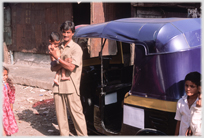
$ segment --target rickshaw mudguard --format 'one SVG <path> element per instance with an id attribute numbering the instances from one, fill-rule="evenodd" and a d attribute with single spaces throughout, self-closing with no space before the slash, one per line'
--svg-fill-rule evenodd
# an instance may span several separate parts
<path id="1" fill-rule="evenodd" d="M 128 104 L 129 105 L 141 107 L 145 108 L 154 109 L 167 112 L 176 112 L 176 109 L 177 101 L 169 101 L 156 99 L 144 97 L 140 97 L 135 95 L 129 95 L 129 93 L 126 93 L 125 97 L 124 98 L 124 104 Z"/>

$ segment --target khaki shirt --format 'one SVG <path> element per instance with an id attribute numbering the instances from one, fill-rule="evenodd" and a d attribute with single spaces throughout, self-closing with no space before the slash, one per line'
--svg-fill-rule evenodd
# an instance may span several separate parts
<path id="1" fill-rule="evenodd" d="M 76 66 L 74 70 L 71 72 L 68 70 L 66 70 L 66 76 L 70 76 L 70 80 L 61 81 L 61 71 L 60 73 L 58 83 L 59 81 L 59 86 L 55 84 L 53 86 L 53 93 L 68 94 L 72 93 L 77 92 L 78 95 L 80 95 L 80 91 L 79 90 L 81 78 L 82 68 L 82 58 L 83 52 L 80 46 L 72 40 L 67 44 L 69 45 L 64 46 L 63 42 L 60 47 L 61 51 L 61 59 L 70 58 L 72 58 L 72 64 L 74 64 Z"/>

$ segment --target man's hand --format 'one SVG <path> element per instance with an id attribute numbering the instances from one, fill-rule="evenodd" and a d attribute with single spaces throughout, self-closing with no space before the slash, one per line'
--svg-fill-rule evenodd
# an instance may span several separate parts
<path id="1" fill-rule="evenodd" d="M 192 136 L 192 130 L 189 128 L 191 127 L 189 127 L 186 132 L 185 135 L 186 136 Z"/>
<path id="2" fill-rule="evenodd" d="M 200 98 L 196 103 L 196 107 L 201 107 L 202 102 Z"/>
<path id="3" fill-rule="evenodd" d="M 52 56 L 56 59 L 58 58 L 57 55 L 57 50 L 50 48 L 49 54 Z"/>
<path id="4" fill-rule="evenodd" d="M 48 44 L 48 49 L 49 51 L 54 49 L 54 46 L 50 44 L 49 46 Z"/>

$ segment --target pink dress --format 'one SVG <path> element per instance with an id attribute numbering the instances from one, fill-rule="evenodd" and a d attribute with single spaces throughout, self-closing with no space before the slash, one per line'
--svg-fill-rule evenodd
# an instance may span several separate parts
<path id="1" fill-rule="evenodd" d="M 11 108 L 10 104 L 14 104 L 15 98 L 15 90 L 11 90 L 8 84 L 3 84 L 3 127 L 6 134 L 6 135 L 10 135 L 16 133 L 18 131 L 18 127 L 16 122 L 14 114 Z"/>

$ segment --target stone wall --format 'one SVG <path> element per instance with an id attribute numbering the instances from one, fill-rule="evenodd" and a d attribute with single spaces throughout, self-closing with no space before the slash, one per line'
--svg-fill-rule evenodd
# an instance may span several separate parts
<path id="1" fill-rule="evenodd" d="M 38 54 L 28 53 L 18 52 L 14 52 L 13 55 L 14 59 L 12 60 L 14 60 L 14 64 L 18 64 L 31 66 L 35 66 L 49 68 L 50 66 L 50 56 L 46 54 Z"/>

